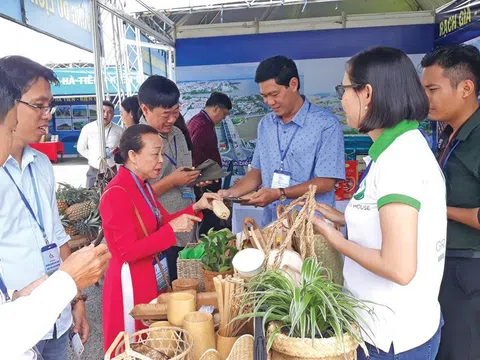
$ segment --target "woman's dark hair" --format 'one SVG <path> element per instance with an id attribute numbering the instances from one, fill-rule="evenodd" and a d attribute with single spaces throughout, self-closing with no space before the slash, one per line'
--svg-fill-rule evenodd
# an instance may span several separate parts
<path id="1" fill-rule="evenodd" d="M 16 100 L 20 99 L 21 95 L 21 91 L 4 70 L 0 67 L 0 124 L 3 124 L 8 113 L 11 109 L 15 106 Z"/>
<path id="2" fill-rule="evenodd" d="M 393 127 L 403 120 L 411 120 L 422 121 L 427 118 L 429 110 L 428 98 L 422 86 L 417 72 L 410 58 L 401 50 L 388 47 L 375 47 L 366 50 L 352 57 L 348 62 L 347 72 L 352 83 L 355 87 L 353 91 L 360 91 L 368 84 L 372 86 L 373 90 L 371 105 L 360 125 L 359 131 L 365 133 L 377 129 L 384 129 Z"/>
<path id="3" fill-rule="evenodd" d="M 275 56 L 262 61 L 259 65 L 256 70 L 255 78 L 255 82 L 259 83 L 274 79 L 277 85 L 281 85 L 288 88 L 290 86 L 290 82 L 292 78 L 297 78 L 298 82 L 298 90 L 300 90 L 300 79 L 297 67 L 294 61 L 284 56 Z"/>
<path id="4" fill-rule="evenodd" d="M 132 96 L 124 99 L 121 104 L 122 108 L 126 111 L 132 114 L 133 118 L 134 124 L 139 124 L 140 119 L 143 114 L 140 107 L 137 96 Z"/>
<path id="5" fill-rule="evenodd" d="M 189 151 L 192 151 L 193 145 L 186 123 L 182 114 L 179 114 L 178 118 L 174 124 L 174 126 L 181 130 L 185 138 L 187 145 Z"/>
<path id="6" fill-rule="evenodd" d="M 125 164 L 128 158 L 129 151 L 139 152 L 143 148 L 144 144 L 142 139 L 143 135 L 149 134 L 153 134 L 158 135 L 158 131 L 157 131 L 152 127 L 148 125 L 143 124 L 139 124 L 130 127 L 125 130 L 122 135 L 120 141 L 118 151 L 115 155 L 114 159 L 117 164 Z"/>
<path id="7" fill-rule="evenodd" d="M 16 83 L 23 93 L 27 92 L 32 85 L 40 78 L 43 78 L 51 84 L 58 85 L 59 83 L 58 79 L 54 71 L 28 58 L 21 56 L 7 56 L 0 59 L 0 66 L 8 73 L 10 78 Z"/>

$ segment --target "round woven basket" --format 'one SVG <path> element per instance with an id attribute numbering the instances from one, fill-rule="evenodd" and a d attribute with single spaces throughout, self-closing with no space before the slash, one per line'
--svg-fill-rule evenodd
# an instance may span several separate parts
<path id="1" fill-rule="evenodd" d="M 194 290 L 198 292 L 199 290 L 199 281 L 200 280 L 196 279 L 180 278 L 182 279 L 177 279 L 172 282 L 172 287 L 174 292 L 176 292 L 188 290 Z"/>
<path id="2" fill-rule="evenodd" d="M 193 337 L 188 331 L 175 327 L 156 327 L 135 332 L 131 336 L 124 332 L 120 333 L 105 354 L 105 359 L 110 360 L 162 360 L 166 359 L 175 360 L 193 360 Z"/>
<path id="3" fill-rule="evenodd" d="M 214 272 L 206 270 L 202 267 L 201 270 L 202 275 L 204 280 L 205 287 L 205 291 L 208 292 L 214 292 L 215 290 L 214 281 L 213 283 L 213 278 L 221 274 L 224 278 L 227 275 L 234 275 L 234 271 L 233 269 L 228 271 L 222 272 Z"/>
<path id="4" fill-rule="evenodd" d="M 275 338 L 272 347 L 271 360 L 297 360 L 304 359 L 327 360 L 357 360 L 357 349 L 359 345 L 349 334 L 343 334 L 343 343 L 335 337 L 327 338 L 314 339 L 312 344 L 312 339 L 308 338 L 293 338 L 280 333 Z M 276 325 L 270 324 L 268 331 L 269 336 L 273 331 Z"/>

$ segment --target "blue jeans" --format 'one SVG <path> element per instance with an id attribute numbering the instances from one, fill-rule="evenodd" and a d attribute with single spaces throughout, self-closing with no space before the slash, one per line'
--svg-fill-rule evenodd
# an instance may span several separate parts
<path id="1" fill-rule="evenodd" d="M 66 331 L 60 338 L 56 339 L 43 340 L 39 342 L 36 346 L 39 353 L 40 353 L 44 360 L 67 360 L 68 355 L 69 335 L 70 331 Z"/>
<path id="2" fill-rule="evenodd" d="M 363 350 L 359 347 L 357 351 L 357 360 L 367 360 L 365 359 L 374 360 L 434 360 L 437 354 L 439 347 L 441 334 L 441 330 L 443 323 L 443 318 L 439 327 L 439 328 L 432 338 L 425 343 L 415 348 L 399 354 L 395 354 L 393 344 L 392 345 L 389 352 L 387 353 L 370 344 L 366 343 L 369 354 L 368 359 L 365 355 Z"/>

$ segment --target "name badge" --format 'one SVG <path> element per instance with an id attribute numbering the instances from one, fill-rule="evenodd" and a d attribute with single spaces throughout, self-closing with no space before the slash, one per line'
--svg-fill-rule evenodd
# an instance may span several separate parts
<path id="1" fill-rule="evenodd" d="M 41 248 L 41 253 L 44 265 L 45 272 L 48 276 L 52 274 L 59 269 L 61 264 L 60 255 L 58 247 L 54 242 Z"/>
<path id="2" fill-rule="evenodd" d="M 192 188 L 187 186 L 182 186 L 184 187 L 180 187 L 181 195 L 182 193 L 182 198 L 187 199 L 195 199 L 195 195 L 193 190 Z"/>
<path id="3" fill-rule="evenodd" d="M 167 284 L 165 280 L 170 281 L 169 278 L 167 259 L 165 255 L 162 255 L 159 259 L 160 265 L 154 258 L 153 263 L 155 274 L 157 286 L 157 291 L 159 292 L 166 288 Z M 167 279 L 165 279 L 160 268 L 160 266 L 162 266 L 164 274 Z"/>
<path id="4" fill-rule="evenodd" d="M 275 170 L 273 175 L 272 184 L 271 188 L 274 189 L 282 188 L 286 188 L 290 186 L 291 174 L 291 172 L 283 170 Z"/>
<path id="5" fill-rule="evenodd" d="M 72 331 L 69 336 L 70 338 L 72 348 L 74 355 L 76 359 L 80 359 L 82 354 L 84 351 L 84 346 L 78 333 L 76 334 Z"/>
<path id="6" fill-rule="evenodd" d="M 108 147 L 106 147 L 106 159 L 110 159 L 111 157 L 111 149 Z"/>

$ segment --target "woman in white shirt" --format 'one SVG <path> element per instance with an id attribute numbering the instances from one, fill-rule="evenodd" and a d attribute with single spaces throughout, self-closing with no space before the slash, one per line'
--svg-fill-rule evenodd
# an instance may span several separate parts
<path id="1" fill-rule="evenodd" d="M 358 189 L 348 206 L 345 215 L 326 205 L 318 204 L 318 210 L 326 218 L 338 224 L 347 226 L 348 240 L 320 217 L 315 218 L 315 227 L 330 243 L 333 247 L 345 256 L 344 274 L 345 286 L 355 297 L 373 302 L 374 315 L 359 312 L 366 325 L 362 331 L 371 359 L 421 360 L 434 359 L 438 350 L 442 320 L 438 297 L 444 266 L 446 230 L 447 225 L 444 178 L 426 140 L 419 129 L 419 122 L 428 117 L 429 104 L 413 64 L 406 54 L 396 48 L 376 47 L 358 54 L 349 60 L 342 84 L 336 87 L 349 125 L 369 135 L 374 142 L 366 159 L 367 167 Z M 365 354 L 359 349 L 358 360 L 366 359 Z"/>

